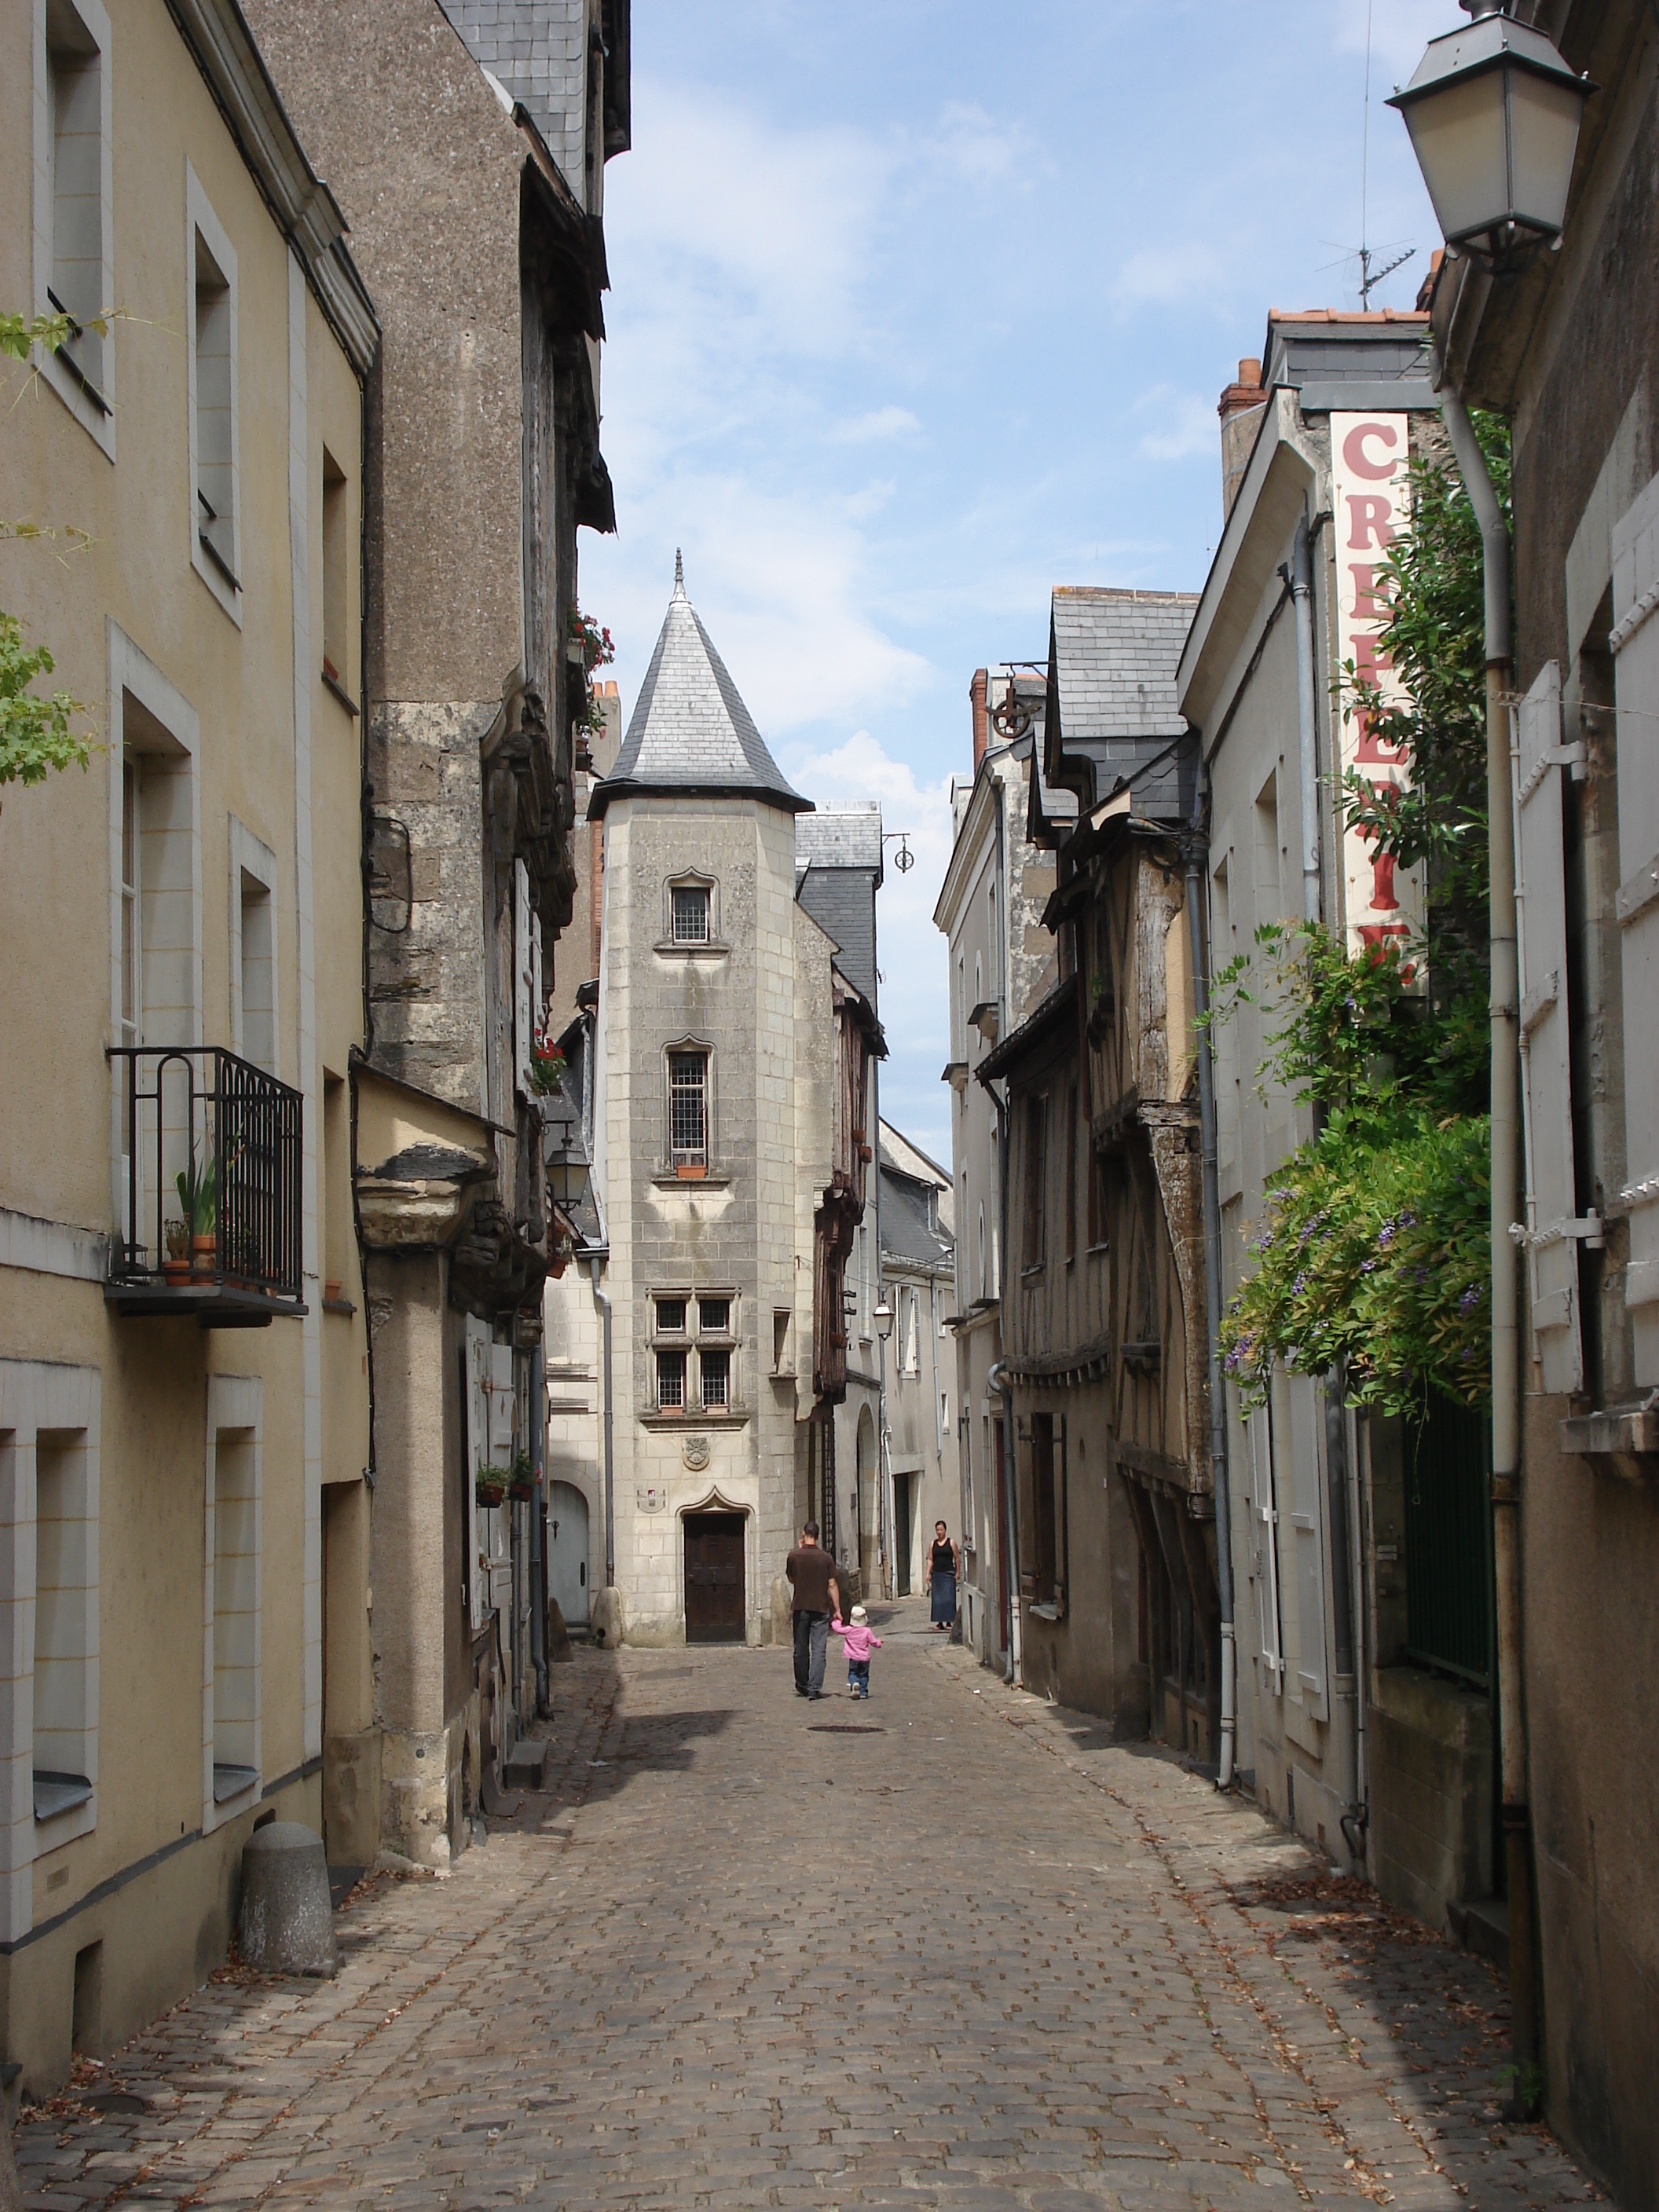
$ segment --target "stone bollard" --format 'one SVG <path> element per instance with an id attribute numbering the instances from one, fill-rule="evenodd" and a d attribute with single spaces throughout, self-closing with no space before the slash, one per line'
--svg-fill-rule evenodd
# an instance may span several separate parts
<path id="1" fill-rule="evenodd" d="M 615 1649 L 625 1641 L 626 1627 L 622 1590 L 615 1586 L 605 1586 L 592 1594 L 590 1617 L 594 1643 L 600 1649 Z"/>
<path id="2" fill-rule="evenodd" d="M 326 1860 L 322 1838 L 301 1823 L 276 1821 L 255 1831 L 243 1850 L 239 1947 L 243 1962 L 257 1970 L 270 1972 L 331 1976 L 338 1970 Z"/>

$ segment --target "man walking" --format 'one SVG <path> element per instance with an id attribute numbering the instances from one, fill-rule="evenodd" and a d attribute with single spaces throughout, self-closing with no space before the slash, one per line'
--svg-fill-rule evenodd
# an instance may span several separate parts
<path id="1" fill-rule="evenodd" d="M 800 1543 L 788 1554 L 785 1571 L 793 1587 L 793 1658 L 796 1694 L 815 1699 L 822 1695 L 830 1617 L 841 1613 L 841 1595 L 831 1556 L 818 1545 L 818 1524 L 809 1520 L 802 1530 Z"/>

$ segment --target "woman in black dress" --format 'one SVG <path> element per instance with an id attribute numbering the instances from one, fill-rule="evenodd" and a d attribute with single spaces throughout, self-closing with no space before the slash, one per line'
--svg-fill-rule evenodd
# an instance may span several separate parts
<path id="1" fill-rule="evenodd" d="M 931 1619 L 933 1627 L 947 1632 L 954 1625 L 957 1611 L 957 1589 L 958 1575 L 958 1554 L 957 1544 L 948 1536 L 946 1522 L 936 1521 L 934 1539 L 928 1554 L 927 1587 L 931 1599 Z"/>

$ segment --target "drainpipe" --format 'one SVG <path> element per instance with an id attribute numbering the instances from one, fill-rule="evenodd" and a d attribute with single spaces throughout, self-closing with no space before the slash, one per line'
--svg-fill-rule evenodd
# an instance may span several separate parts
<path id="1" fill-rule="evenodd" d="M 1216 1519 L 1218 1592 L 1220 1614 L 1220 1733 L 1217 1787 L 1227 1790 L 1234 1781 L 1237 1741 L 1237 1651 L 1231 1535 L 1231 1506 L 1225 1402 L 1218 1342 L 1221 1319 L 1221 1272 L 1217 1121 L 1213 1065 L 1208 1027 L 1200 1025 L 1198 1058 L 1202 1166 L 1202 1206 L 1206 1262 L 1206 1309 L 1212 1474 Z M 1209 951 L 1205 925 L 1202 873 L 1208 851 L 1203 829 L 1208 803 L 1208 772 L 1203 769 L 1186 848 L 1186 899 L 1192 945 L 1195 1014 L 1202 1025 L 1208 1009 Z"/>
<path id="2" fill-rule="evenodd" d="M 600 1288 L 599 1272 L 605 1252 L 590 1255 L 592 1293 L 602 1322 L 604 1504 L 605 1553 L 605 1588 L 615 1587 L 612 1331 L 612 1306 L 609 1295 Z"/>
<path id="3" fill-rule="evenodd" d="M 1314 645 L 1310 536 L 1305 512 L 1297 522 L 1291 564 L 1280 569 L 1293 597 L 1295 617 L 1304 920 L 1316 924 L 1321 917 L 1321 873 L 1319 845 L 1316 719 L 1314 677 Z"/>
<path id="4" fill-rule="evenodd" d="M 1509 702 L 1512 677 L 1508 533 L 1476 435 L 1463 402 L 1436 360 L 1443 413 L 1461 476 L 1481 530 L 1484 568 L 1490 890 L 1492 1462 L 1492 1500 L 1501 1741 L 1502 1807 L 1506 1869 L 1516 2093 L 1510 2108 L 1513 2117 L 1529 2117 L 1533 2100 L 1526 2092 L 1539 2064 L 1537 1971 L 1534 1942 L 1527 1744 L 1523 1711 L 1520 1486 L 1518 1263 L 1510 1230 L 1515 1218 L 1519 1082 L 1518 968 Z"/>
<path id="5" fill-rule="evenodd" d="M 1005 1680 L 1013 1686 L 1023 1686 L 1023 1628 L 1020 1613 L 1016 1462 L 1012 1386 L 1007 1376 L 1006 1360 L 999 1358 L 987 1371 L 987 1389 L 1001 1397 L 1005 1449 L 1005 1510 L 1002 1539 L 1007 1548 L 1010 1592 L 1009 1646 Z"/>
<path id="6" fill-rule="evenodd" d="M 546 1352 L 544 1334 L 534 1348 L 531 1372 L 529 1425 L 537 1443 L 534 1456 L 535 1480 L 530 1501 L 531 1644 L 532 1666 L 537 1685 L 537 1717 L 545 1718 L 550 1714 L 548 1666 L 546 1648 L 547 1593 L 544 1525 L 546 1436 L 545 1387 Z"/>

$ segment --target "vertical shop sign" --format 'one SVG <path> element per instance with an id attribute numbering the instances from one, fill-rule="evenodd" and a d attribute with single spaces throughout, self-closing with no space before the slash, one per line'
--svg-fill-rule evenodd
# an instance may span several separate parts
<path id="1" fill-rule="evenodd" d="M 1407 526 L 1410 511 L 1408 416 L 1404 413 L 1333 413 L 1330 416 L 1337 568 L 1337 646 L 1342 686 L 1340 757 L 1342 775 L 1356 770 L 1375 791 L 1401 790 L 1409 783 L 1409 765 L 1403 750 L 1389 744 L 1373 716 L 1354 698 L 1348 673 L 1377 688 L 1385 704 L 1404 703 L 1407 695 L 1380 641 L 1389 611 L 1379 588 L 1379 569 L 1392 541 Z M 1391 856 L 1376 852 L 1376 840 L 1349 828 L 1342 837 L 1348 951 L 1413 936 L 1420 927 L 1420 870 L 1400 868 Z"/>

